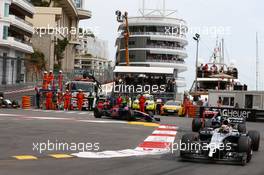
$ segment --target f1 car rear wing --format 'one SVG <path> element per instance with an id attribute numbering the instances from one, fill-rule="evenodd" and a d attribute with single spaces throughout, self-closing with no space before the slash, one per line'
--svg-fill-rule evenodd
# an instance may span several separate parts
<path id="1" fill-rule="evenodd" d="M 236 111 L 229 111 L 217 109 L 210 108 L 212 109 L 207 109 L 203 111 L 202 117 L 203 119 L 208 118 L 212 118 L 218 116 L 227 117 L 225 118 L 229 119 L 230 123 L 233 124 L 241 123 L 245 123 L 247 118 L 243 115 L 246 113 L 239 113 Z"/>

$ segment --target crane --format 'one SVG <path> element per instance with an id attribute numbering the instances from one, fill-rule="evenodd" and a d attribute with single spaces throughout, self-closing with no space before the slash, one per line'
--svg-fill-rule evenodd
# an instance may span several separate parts
<path id="1" fill-rule="evenodd" d="M 116 10 L 117 21 L 126 25 L 124 27 L 125 29 L 123 33 L 125 44 L 125 54 L 126 64 L 128 67 L 130 63 L 129 56 L 129 40 L 130 34 L 129 29 L 128 18 L 128 14 L 126 11 L 122 16 L 122 12 L 118 10 L 117 12 Z"/>

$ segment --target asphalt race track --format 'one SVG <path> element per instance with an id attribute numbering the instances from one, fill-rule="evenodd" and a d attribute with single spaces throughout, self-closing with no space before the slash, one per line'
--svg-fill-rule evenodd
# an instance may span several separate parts
<path id="1" fill-rule="evenodd" d="M 95 143 L 99 143 L 99 150 L 92 150 L 92 152 L 104 152 L 110 151 L 114 155 L 116 151 L 125 150 L 133 150 L 139 146 L 145 139 L 149 137 L 158 126 L 154 124 L 118 121 L 105 118 L 99 119 L 95 119 L 91 112 L 65 112 L 29 110 L 14 110 L 0 109 L 0 175 L 45 175 L 49 174 L 78 175 L 91 175 L 95 174 L 104 175 L 134 175 L 139 174 L 154 175 L 158 175 L 162 174 L 167 175 L 198 175 L 205 174 L 224 175 L 228 174 L 237 175 L 264 175 L 264 123 L 247 123 L 248 129 L 255 129 L 261 132 L 261 144 L 259 152 L 255 152 L 252 161 L 245 166 L 217 163 L 188 162 L 182 161 L 179 157 L 179 152 L 162 154 L 126 156 L 117 158 L 81 158 L 71 155 L 79 151 L 51 150 L 45 150 L 40 153 L 39 150 L 33 150 L 33 144 L 52 142 L 57 143 L 61 142 L 66 143 L 90 143 L 90 149 L 97 149 Z M 176 125 L 178 127 L 175 142 L 178 143 L 182 134 L 191 131 L 191 119 L 168 116 L 161 116 L 161 123 L 164 124 Z"/>

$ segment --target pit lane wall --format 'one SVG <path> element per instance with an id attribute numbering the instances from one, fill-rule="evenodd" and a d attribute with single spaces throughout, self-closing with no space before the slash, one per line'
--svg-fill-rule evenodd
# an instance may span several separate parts
<path id="1" fill-rule="evenodd" d="M 220 111 L 222 115 L 228 117 L 243 118 L 247 120 L 247 121 L 251 121 L 255 122 L 260 121 L 264 122 L 264 110 L 250 109 L 233 108 L 231 107 L 199 107 L 200 109 L 200 117 L 204 116 L 203 115 L 203 112 L 206 110 Z"/>

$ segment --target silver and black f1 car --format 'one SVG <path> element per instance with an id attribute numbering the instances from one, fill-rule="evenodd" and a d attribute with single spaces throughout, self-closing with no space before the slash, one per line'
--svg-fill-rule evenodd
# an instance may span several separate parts
<path id="1" fill-rule="evenodd" d="M 180 153 L 182 158 L 187 160 L 200 159 L 211 161 L 221 161 L 236 162 L 244 165 L 251 161 L 253 151 L 258 151 L 260 138 L 259 132 L 255 131 L 241 132 L 240 133 L 236 126 L 227 118 L 217 125 L 215 124 L 212 125 L 212 120 L 210 126 L 206 126 L 200 127 L 199 132 L 197 133 L 186 134 L 182 136 L 181 143 L 182 147 Z"/>
<path id="2" fill-rule="evenodd" d="M 228 117 L 221 115 L 222 114 L 218 111 L 205 111 L 203 114 L 202 118 L 194 118 L 192 122 L 192 130 L 193 132 L 197 132 L 210 129 L 214 129 L 219 128 L 222 126 L 223 122 L 228 120 L 230 126 L 238 131 L 240 133 L 249 136 L 252 142 L 252 147 L 253 151 L 257 151 L 259 150 L 260 138 L 260 134 L 258 131 L 252 130 L 247 131 L 246 126 L 246 120 L 245 118 L 237 117 Z M 204 116 L 209 116 L 208 115 L 213 117 L 211 118 L 206 117 Z"/>

